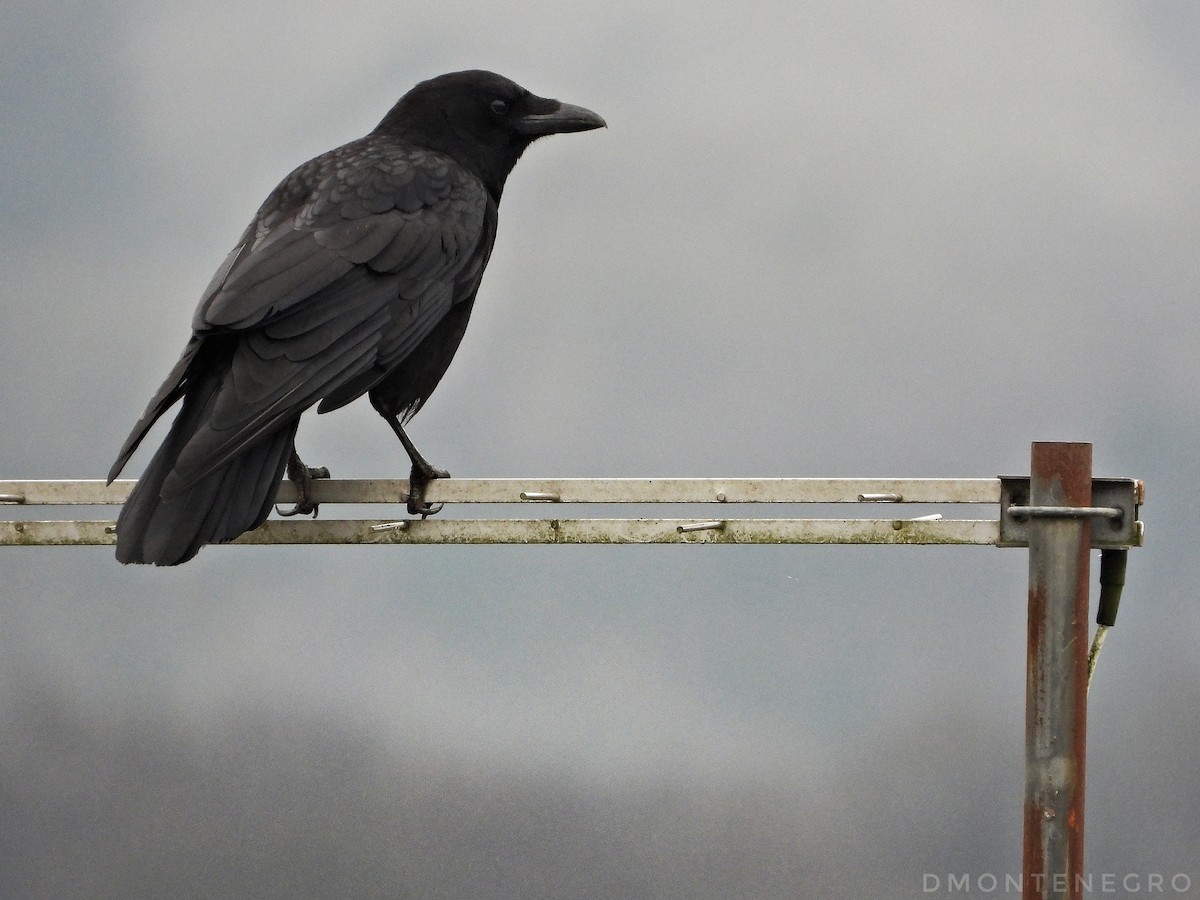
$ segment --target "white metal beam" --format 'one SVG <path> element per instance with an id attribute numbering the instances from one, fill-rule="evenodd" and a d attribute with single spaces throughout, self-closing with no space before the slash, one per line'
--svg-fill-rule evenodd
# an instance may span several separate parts
<path id="1" fill-rule="evenodd" d="M 399 521 L 355 519 L 270 520 L 231 543 L 240 544 L 634 544 L 864 544 L 995 545 L 999 536 L 999 524 L 995 520 L 921 519 L 743 519 L 715 520 L 685 519 L 471 519 L 435 518 Z M 115 529 L 112 520 L 78 520 L 34 521 L 0 521 L 0 546 L 79 546 L 115 544 Z"/>
<path id="2" fill-rule="evenodd" d="M 563 503 L 863 503 L 887 499 L 893 502 L 931 504 L 1000 503 L 1000 480 L 996 478 L 959 479 L 907 478 L 571 478 L 559 479 L 511 478 L 483 479 L 453 478 L 431 482 L 425 496 L 432 503 L 523 503 L 552 497 Z M 102 505 L 123 503 L 135 481 L 120 480 L 108 485 L 99 480 L 0 480 L 0 498 L 23 498 L 9 501 L 25 505 Z M 314 499 L 319 503 L 394 503 L 407 496 L 408 481 L 400 479 L 338 479 L 314 481 Z M 282 482 L 278 498 L 281 504 L 295 501 L 295 487 L 288 481 Z"/>
<path id="3" fill-rule="evenodd" d="M 430 502 L 453 504 L 521 504 L 556 514 L 563 504 L 708 504 L 707 518 L 574 518 L 554 515 L 533 519 L 493 518 L 453 518 L 454 508 L 432 519 L 272 519 L 234 544 L 683 544 L 996 544 L 999 539 L 1000 479 L 762 478 L 454 479 L 433 481 L 425 495 Z M 58 546 L 115 544 L 115 525 L 111 519 L 34 521 L 32 507 L 87 507 L 119 505 L 135 483 L 127 479 L 108 485 L 98 480 L 0 480 L 0 510 L 13 514 L 0 522 L 0 546 Z M 994 504 L 998 509 L 993 519 L 958 519 L 929 516 L 882 518 L 752 518 L 743 504 L 815 504 L 856 504 L 873 510 L 905 504 Z M 316 480 L 313 498 L 321 504 L 395 504 L 407 498 L 408 482 L 400 479 Z M 295 501 L 295 487 L 285 480 L 278 495 L 281 505 Z"/>

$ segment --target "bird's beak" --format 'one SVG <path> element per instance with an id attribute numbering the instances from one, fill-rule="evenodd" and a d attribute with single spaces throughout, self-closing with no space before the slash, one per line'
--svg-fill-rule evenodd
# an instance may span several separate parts
<path id="1" fill-rule="evenodd" d="M 537 105 L 549 107 L 543 111 L 526 114 L 516 121 L 514 125 L 517 131 L 531 137 L 538 137 L 551 134 L 577 132 L 606 127 L 606 122 L 601 116 L 583 107 L 548 99 Z"/>

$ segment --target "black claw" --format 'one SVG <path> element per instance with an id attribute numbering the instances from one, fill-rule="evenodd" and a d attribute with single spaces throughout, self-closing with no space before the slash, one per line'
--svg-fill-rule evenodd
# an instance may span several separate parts
<path id="1" fill-rule="evenodd" d="M 320 505 L 311 500 L 311 492 L 312 482 L 317 479 L 327 479 L 331 477 L 327 467 L 307 467 L 293 449 L 287 468 L 287 476 L 297 487 L 299 495 L 297 503 L 289 510 L 285 510 L 276 505 L 275 510 L 280 516 L 289 517 L 300 515 L 311 515 L 316 519 Z"/>
<path id="2" fill-rule="evenodd" d="M 443 508 L 444 504 L 440 503 L 429 504 L 424 497 L 424 493 L 429 483 L 435 479 L 451 477 L 447 471 L 435 468 L 427 464 L 423 466 L 414 465 L 410 475 L 409 482 L 410 486 L 407 501 L 407 509 L 410 515 L 420 515 L 423 519 L 438 512 Z"/>
<path id="3" fill-rule="evenodd" d="M 430 504 L 420 501 L 415 502 L 410 498 L 407 508 L 409 513 L 413 515 L 420 515 L 422 519 L 439 512 L 443 508 L 444 504 L 440 503 Z"/>

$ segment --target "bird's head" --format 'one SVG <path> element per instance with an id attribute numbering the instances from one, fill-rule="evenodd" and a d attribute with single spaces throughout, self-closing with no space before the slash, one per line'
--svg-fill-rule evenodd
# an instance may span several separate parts
<path id="1" fill-rule="evenodd" d="M 584 131 L 607 126 L 603 118 L 586 108 L 538 96 L 506 78 L 491 72 L 472 70 L 443 75 L 418 84 L 402 97 L 375 130 L 395 135 L 446 154 L 478 173 L 498 201 L 505 179 L 525 149 L 537 138 L 551 134 Z"/>

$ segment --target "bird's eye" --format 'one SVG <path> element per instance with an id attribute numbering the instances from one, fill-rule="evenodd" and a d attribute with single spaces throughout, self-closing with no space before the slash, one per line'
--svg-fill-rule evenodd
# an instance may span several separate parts
<path id="1" fill-rule="evenodd" d="M 501 99 L 496 99 L 490 102 L 490 108 L 493 113 L 499 116 L 501 116 L 507 113 L 509 107 L 507 102 Z"/>

